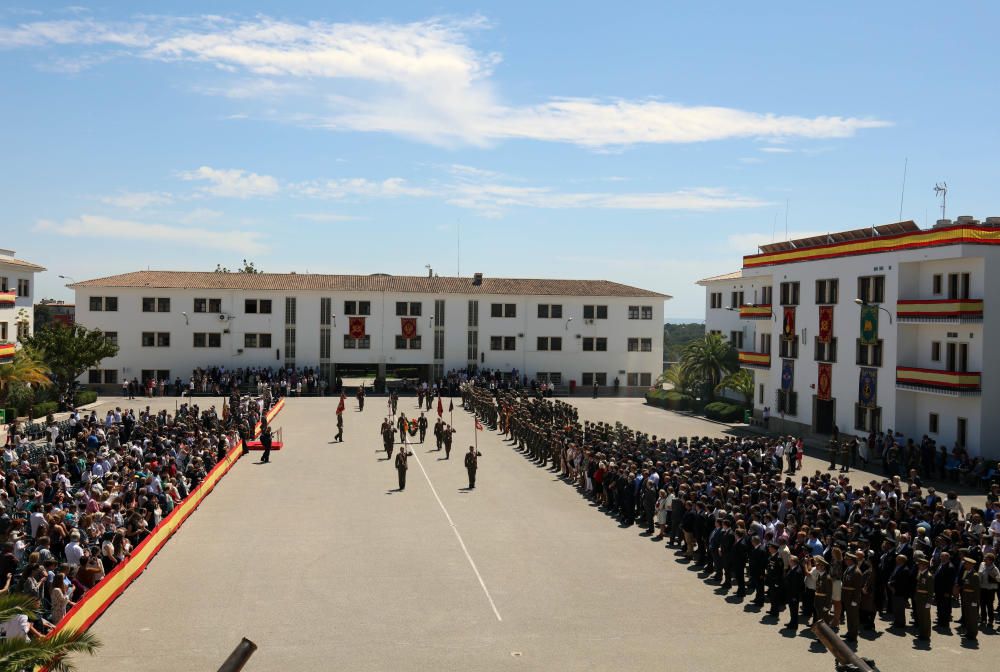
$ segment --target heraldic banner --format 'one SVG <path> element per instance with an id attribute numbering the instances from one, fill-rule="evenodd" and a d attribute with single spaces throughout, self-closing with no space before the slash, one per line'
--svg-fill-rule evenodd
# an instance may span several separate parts
<path id="1" fill-rule="evenodd" d="M 416 318 L 406 317 L 401 318 L 401 334 L 404 339 L 409 340 L 415 337 L 417 329 Z"/>
<path id="2" fill-rule="evenodd" d="M 795 306 L 787 306 L 783 308 L 783 337 L 787 340 L 794 340 L 795 336 Z"/>
<path id="3" fill-rule="evenodd" d="M 862 368 L 860 372 L 859 387 L 859 405 L 866 407 L 874 407 L 876 404 L 877 390 L 877 369 Z"/>
<path id="4" fill-rule="evenodd" d="M 365 317 L 351 317 L 349 320 L 349 336 L 354 339 L 360 339 L 365 337 Z"/>
<path id="5" fill-rule="evenodd" d="M 862 305 L 861 310 L 861 330 L 860 339 L 862 345 L 876 345 L 878 340 L 878 306 L 872 305 Z"/>
<path id="6" fill-rule="evenodd" d="M 831 387 L 832 365 L 828 363 L 818 363 L 817 393 L 817 398 L 821 400 L 831 400 Z"/>
<path id="7" fill-rule="evenodd" d="M 794 360 L 783 360 L 782 367 L 781 381 L 782 389 L 789 392 L 793 387 L 794 373 Z"/>
<path id="8" fill-rule="evenodd" d="M 822 343 L 830 343 L 832 338 L 833 328 L 833 306 L 819 306 L 819 321 L 818 340 Z"/>

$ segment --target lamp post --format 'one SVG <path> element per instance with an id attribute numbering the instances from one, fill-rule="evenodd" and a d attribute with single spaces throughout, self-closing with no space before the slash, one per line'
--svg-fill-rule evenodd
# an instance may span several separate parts
<path id="1" fill-rule="evenodd" d="M 74 278 L 70 276 L 64 275 L 59 275 L 58 278 L 70 281 L 73 285 L 76 282 Z"/>
<path id="2" fill-rule="evenodd" d="M 892 315 L 888 310 L 879 304 L 873 304 L 866 301 L 860 298 L 856 298 L 854 302 L 860 306 L 868 307 L 873 306 L 886 313 L 889 318 L 890 325 L 893 324 Z"/>
<path id="3" fill-rule="evenodd" d="M 569 325 L 573 320 L 573 317 L 570 317 L 566 320 L 565 325 L 565 330 L 568 331 Z"/>

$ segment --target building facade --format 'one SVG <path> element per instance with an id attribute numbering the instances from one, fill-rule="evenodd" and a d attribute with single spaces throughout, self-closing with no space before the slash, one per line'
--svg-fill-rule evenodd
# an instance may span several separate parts
<path id="1" fill-rule="evenodd" d="M 757 254 L 745 255 L 741 271 L 700 281 L 706 290 L 706 330 L 719 332 L 739 350 L 740 365 L 754 371 L 756 413 L 768 408 L 773 429 L 829 435 L 835 426 L 842 433 L 866 436 L 869 431 L 896 431 L 918 443 L 925 435 L 950 449 L 957 444 L 987 459 L 1000 458 L 1000 446 L 993 439 L 1000 431 L 1000 414 L 988 412 L 1000 402 L 1000 354 L 986 336 L 1000 333 L 1000 295 L 987 289 L 1000 287 L 1000 218 L 989 218 L 982 222 L 966 216 L 956 221 L 942 220 L 930 231 L 905 222 L 762 246 Z"/>
<path id="2" fill-rule="evenodd" d="M 33 293 L 35 273 L 45 271 L 43 267 L 15 257 L 15 251 L 0 249 L 0 363 L 9 360 L 12 356 L 19 340 L 33 333 L 34 327 Z"/>
<path id="3" fill-rule="evenodd" d="M 454 370 L 493 368 L 560 385 L 612 385 L 617 377 L 622 387 L 649 387 L 661 371 L 665 295 L 607 281 L 545 280 L 427 276 L 204 273 L 145 271 L 74 283 L 77 323 L 102 330 L 119 345 L 119 354 L 82 378 L 85 383 L 115 385 L 123 379 L 186 379 L 195 368 L 228 367 L 316 368 L 325 379 L 369 373 L 434 379 Z"/>

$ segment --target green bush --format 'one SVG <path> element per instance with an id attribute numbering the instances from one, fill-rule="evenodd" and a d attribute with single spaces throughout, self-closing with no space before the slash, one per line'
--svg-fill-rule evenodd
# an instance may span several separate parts
<path id="1" fill-rule="evenodd" d="M 745 409 L 740 405 L 718 401 L 707 404 L 704 408 L 704 412 L 707 418 L 724 422 L 733 422 L 741 420 Z"/>
<path id="2" fill-rule="evenodd" d="M 76 393 L 74 405 L 79 406 L 93 403 L 97 401 L 98 395 L 97 391 L 88 390 L 84 390 Z"/>
<path id="3" fill-rule="evenodd" d="M 50 413 L 57 413 L 59 404 L 58 402 L 50 401 L 35 404 L 32 409 L 32 419 L 45 418 Z"/>
<path id="4" fill-rule="evenodd" d="M 646 400 L 649 405 L 671 410 L 692 410 L 696 405 L 695 400 L 689 395 L 683 394 L 674 390 L 661 390 L 650 390 L 645 396 Z"/>
<path id="5" fill-rule="evenodd" d="M 5 414 L 6 422 L 9 423 L 13 422 L 18 416 L 17 408 L 9 407 L 5 409 Z"/>

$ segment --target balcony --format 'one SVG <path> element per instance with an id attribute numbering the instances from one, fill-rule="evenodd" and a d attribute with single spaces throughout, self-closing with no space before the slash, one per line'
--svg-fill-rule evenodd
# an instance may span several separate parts
<path id="1" fill-rule="evenodd" d="M 772 317 L 773 313 L 771 304 L 746 304 L 739 306 L 739 314 L 741 319 L 768 319 Z"/>
<path id="2" fill-rule="evenodd" d="M 897 318 L 900 323 L 960 323 L 981 322 L 983 318 L 983 310 L 984 302 L 980 299 L 943 299 L 921 300 L 902 300 L 897 300 Z"/>
<path id="3" fill-rule="evenodd" d="M 897 366 L 896 373 L 896 385 L 898 389 L 936 393 L 951 396 L 977 396 L 981 394 L 981 372 L 962 372 Z"/>
<path id="4" fill-rule="evenodd" d="M 6 292 L 0 292 L 0 307 L 6 307 L 14 305 L 17 297 L 16 292 L 12 291 Z"/>
<path id="5" fill-rule="evenodd" d="M 771 363 L 771 357 L 770 353 L 763 353 L 748 351 L 738 351 L 738 361 L 741 367 L 761 369 L 770 369 Z"/>
<path id="6" fill-rule="evenodd" d="M 0 343 L 0 364 L 9 363 L 13 358 L 15 353 L 16 345 L 11 343 Z"/>

